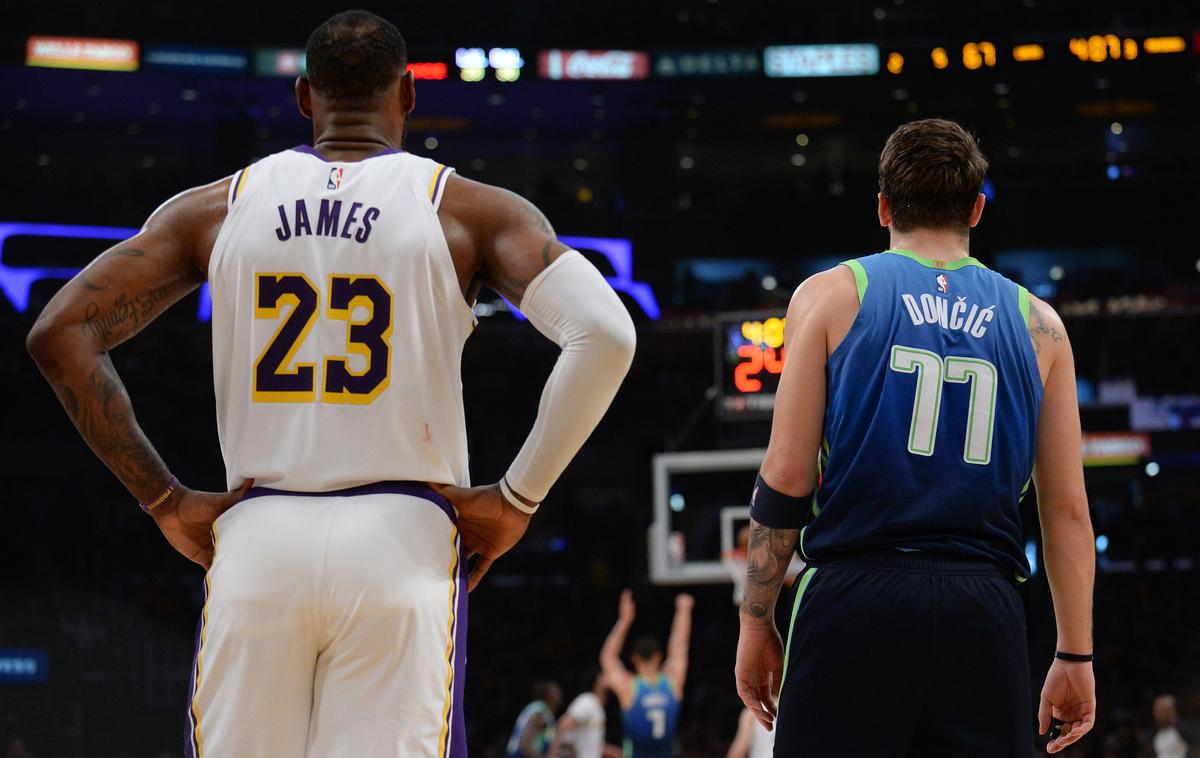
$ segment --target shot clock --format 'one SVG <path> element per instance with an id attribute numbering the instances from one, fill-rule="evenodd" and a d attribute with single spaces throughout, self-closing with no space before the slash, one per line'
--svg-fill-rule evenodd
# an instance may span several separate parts
<path id="1" fill-rule="evenodd" d="M 759 420 L 769 418 L 774 408 L 775 396 L 785 359 L 784 333 L 785 319 L 782 312 L 749 312 L 719 315 L 714 322 L 715 356 L 715 384 L 717 388 L 716 409 L 718 417 L 723 420 Z"/>

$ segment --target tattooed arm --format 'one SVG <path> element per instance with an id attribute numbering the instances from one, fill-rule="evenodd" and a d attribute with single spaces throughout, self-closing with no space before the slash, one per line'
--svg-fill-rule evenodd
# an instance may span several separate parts
<path id="1" fill-rule="evenodd" d="M 773 622 L 773 615 L 780 590 L 795 551 L 800 529 L 779 529 L 767 527 L 752 520 L 747 555 L 747 579 L 743 601 L 740 607 L 740 614 L 743 624 L 764 624 Z"/>
<path id="2" fill-rule="evenodd" d="M 810 278 L 795 292 L 788 310 L 785 340 L 787 356 L 777 393 L 770 440 L 760 474 L 770 488 L 793 498 L 811 494 L 816 482 L 816 462 L 822 431 L 826 393 L 825 367 L 829 353 L 842 341 L 858 310 L 857 291 L 852 272 L 843 265 Z M 775 700 L 782 682 L 783 648 L 774 617 L 776 602 L 799 537 L 798 528 L 774 528 L 752 520 L 747 559 L 746 587 L 740 613 L 741 628 L 735 673 L 739 695 L 758 720 L 771 729 L 775 715 Z"/>
<path id="3" fill-rule="evenodd" d="M 204 282 L 211 247 L 224 216 L 227 180 L 178 195 L 155 212 L 137 235 L 100 255 L 52 298 L 28 334 L 27 347 L 85 441 L 139 502 L 148 503 L 166 491 L 171 473 L 138 424 L 129 397 L 107 353 L 133 336 L 170 306 Z M 207 527 L 226 501 L 180 487 L 168 501 L 154 509 L 155 519 L 173 545 L 191 559 L 205 566 L 212 555 Z"/>
<path id="4" fill-rule="evenodd" d="M 1046 574 L 1050 585 L 1058 632 L 1057 650 L 1080 654 L 1092 654 L 1092 602 L 1095 566 L 1095 546 L 1082 470 L 1081 431 L 1073 355 L 1064 325 L 1052 308 L 1041 300 L 1031 297 L 1028 328 L 1045 386 L 1045 390 L 1038 420 L 1034 475 L 1042 533 Z M 1047 746 L 1054 753 L 1079 739 L 1093 727 L 1096 704 L 1092 663 L 1071 663 L 1055 660 L 1047 675 L 1039 710 L 1040 732 L 1047 732 L 1051 717 L 1064 721 L 1062 735 Z"/>

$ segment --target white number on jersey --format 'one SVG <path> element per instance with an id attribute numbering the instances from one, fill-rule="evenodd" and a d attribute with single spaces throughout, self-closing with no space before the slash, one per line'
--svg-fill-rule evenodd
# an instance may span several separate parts
<path id="1" fill-rule="evenodd" d="M 965 462 L 978 465 L 990 464 L 994 426 L 994 417 L 998 380 L 997 367 L 985 360 L 971 357 L 949 356 L 945 358 L 926 350 L 894 344 L 890 358 L 889 369 L 902 373 L 915 373 L 918 377 L 907 446 L 908 453 L 930 457 L 934 452 L 935 434 L 940 414 L 943 381 L 954 383 L 971 383 L 970 401 L 963 458 Z"/>
<path id="2" fill-rule="evenodd" d="M 653 708 L 645 710 L 648 719 L 652 725 L 652 736 L 655 740 L 664 738 L 666 730 L 666 711 L 662 708 Z"/>

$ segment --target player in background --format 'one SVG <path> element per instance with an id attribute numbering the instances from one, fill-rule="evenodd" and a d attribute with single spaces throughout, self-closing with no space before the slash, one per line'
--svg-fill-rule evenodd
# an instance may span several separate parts
<path id="1" fill-rule="evenodd" d="M 557 240 L 549 222 L 532 204 L 507 191 L 459 177 L 450 168 L 403 151 L 407 119 L 416 102 L 404 39 L 391 22 L 359 10 L 330 17 L 308 39 L 306 73 L 294 82 L 298 109 L 313 122 L 313 143 L 262 158 L 233 176 L 178 194 L 153 213 L 137 235 L 102 254 L 53 297 L 28 335 L 27 346 L 86 442 L 124 484 L 176 550 L 206 569 L 206 597 L 194 663 L 185 750 L 189 756 L 466 756 L 462 717 L 467 591 L 523 535 L 533 512 L 604 414 L 632 360 L 635 334 L 629 315 L 597 269 Z M 219 435 L 229 491 L 200 492 L 181 483 L 144 434 L 109 353 L 206 280 L 211 285 L 213 360 Z M 461 350 L 475 323 L 471 307 L 484 284 L 519 305 L 534 327 L 562 347 L 527 439 L 500 483 L 470 488 L 461 381 Z"/>
<path id="2" fill-rule="evenodd" d="M 631 590 L 625 589 L 620 596 L 618 620 L 605 641 L 600 654 L 600 664 L 609 688 L 615 693 L 622 712 L 625 756 L 632 758 L 664 758 L 677 755 L 676 733 L 688 666 L 688 652 L 694 599 L 689 594 L 679 594 L 675 600 L 675 612 L 668 643 L 665 663 L 658 641 L 651 637 L 641 637 L 634 642 L 630 656 L 635 671 L 630 672 L 621 661 L 621 652 L 636 612 Z"/>
<path id="3" fill-rule="evenodd" d="M 727 753 L 725 758 L 772 758 L 774 748 L 774 733 L 761 723 L 750 710 L 744 709 L 739 716 L 738 727 L 735 737 Z"/>
<path id="4" fill-rule="evenodd" d="M 541 680 L 533 684 L 532 693 L 533 700 L 522 709 L 518 716 L 507 744 L 506 753 L 507 758 L 540 758 L 551 755 L 550 747 L 554 744 L 556 733 L 556 715 L 562 705 L 563 697 L 561 688 L 555 681 Z"/>
<path id="5" fill-rule="evenodd" d="M 1095 717 L 1091 616 L 1095 555 L 1081 462 L 1081 435 L 1072 352 L 1062 322 L 1050 307 L 969 255 L 969 230 L 979 222 L 986 201 L 981 191 L 987 164 L 973 137 L 953 122 L 933 118 L 902 125 L 889 137 L 880 160 L 879 222 L 890 230 L 890 250 L 845 263 L 811 278 L 795 291 L 787 316 L 787 358 L 777 396 L 769 445 L 751 501 L 752 527 L 735 675 L 739 695 L 765 726 L 777 726 L 776 756 L 963 756 L 1007 758 L 1029 754 L 1033 740 L 1024 614 L 1016 587 L 1029 573 L 1017 506 L 1032 474 L 1037 490 L 1047 573 L 1058 627 L 1058 650 L 1045 680 L 1037 721 L 1055 753 L 1090 731 Z M 786 568 L 797 546 L 809 565 L 798 584 L 786 653 L 774 623 L 775 605 Z"/>
<path id="6" fill-rule="evenodd" d="M 588 671 L 581 680 L 582 690 L 573 700 L 557 724 L 555 742 L 549 753 L 556 758 L 620 758 L 620 749 L 605 744 L 606 726 L 606 705 L 608 690 L 603 673 L 593 668 Z"/>

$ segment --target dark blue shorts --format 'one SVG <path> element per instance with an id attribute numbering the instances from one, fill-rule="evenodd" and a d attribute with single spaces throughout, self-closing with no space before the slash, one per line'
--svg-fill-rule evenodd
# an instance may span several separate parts
<path id="1" fill-rule="evenodd" d="M 775 755 L 803 758 L 863 757 L 1028 758 L 1033 748 L 1033 724 L 1024 611 L 1013 579 L 993 563 L 959 561 L 937 556 L 889 551 L 843 558 L 807 568 L 798 580 L 777 723 Z"/>

